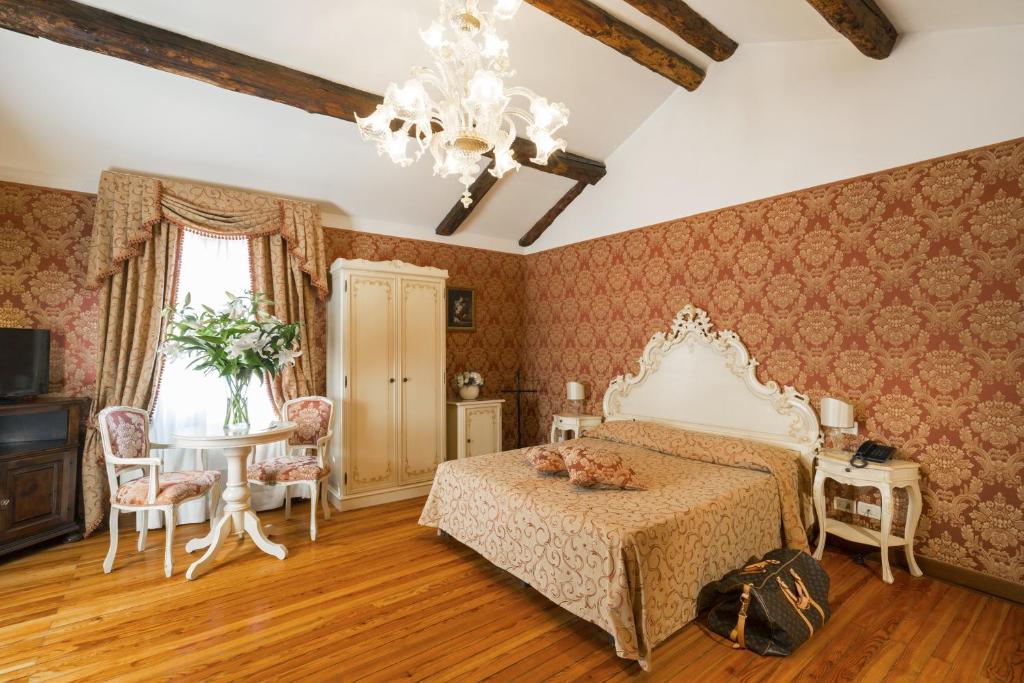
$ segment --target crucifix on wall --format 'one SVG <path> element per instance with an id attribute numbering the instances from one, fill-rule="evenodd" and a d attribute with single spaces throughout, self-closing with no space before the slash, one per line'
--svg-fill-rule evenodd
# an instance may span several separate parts
<path id="1" fill-rule="evenodd" d="M 523 388 L 521 378 L 521 371 L 517 369 L 514 376 L 514 388 L 502 390 L 502 393 L 514 394 L 515 398 L 516 436 L 516 448 L 523 448 L 523 421 L 522 400 L 524 395 L 539 393 L 537 389 L 527 389 Z"/>

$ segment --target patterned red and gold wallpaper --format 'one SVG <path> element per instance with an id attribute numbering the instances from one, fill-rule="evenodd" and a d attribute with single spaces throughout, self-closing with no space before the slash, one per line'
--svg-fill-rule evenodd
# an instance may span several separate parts
<path id="1" fill-rule="evenodd" d="M 447 332 L 447 373 L 449 378 L 463 370 L 476 370 L 483 375 L 485 383 L 482 396 L 509 398 L 500 392 L 512 385 L 514 374 L 520 363 L 520 330 L 522 326 L 522 287 L 524 260 L 520 255 L 447 245 L 433 242 L 396 238 L 373 234 L 331 229 L 326 231 L 326 247 L 329 264 L 338 258 L 361 258 L 371 260 L 399 260 L 416 265 L 446 269 L 449 273 L 448 286 L 474 288 L 476 312 L 476 330 L 472 332 Z M 503 411 L 503 441 L 506 448 L 514 448 L 516 441 L 513 402 L 507 399 Z M 449 393 L 454 398 L 454 390 L 449 386 Z"/>
<path id="2" fill-rule="evenodd" d="M 1024 582 L 1024 377 L 1021 373 L 1024 283 L 1024 141 L 1020 140 L 716 211 L 527 256 L 523 358 L 527 375 L 543 389 L 528 423 L 534 443 L 545 438 L 552 413 L 563 406 L 564 381 L 576 379 L 589 385 L 588 410 L 597 414 L 610 378 L 633 370 L 651 333 L 667 328 L 675 313 L 688 302 L 706 309 L 718 329 L 735 329 L 761 363 L 760 375 L 809 393 L 815 406 L 824 394 L 853 401 L 864 433 L 898 444 L 905 455 L 923 463 L 925 506 L 918 538 L 920 554 L 1016 582 Z"/>
<path id="3" fill-rule="evenodd" d="M 85 287 L 85 262 L 93 219 L 94 195 L 0 182 L 0 327 L 40 327 L 52 330 L 51 393 L 90 397 L 96 375 L 97 293 Z M 476 331 L 448 333 L 447 345 L 448 376 L 467 369 L 479 370 L 485 379 L 484 395 L 501 396 L 500 390 L 510 386 L 519 361 L 523 256 L 342 230 L 326 230 L 328 262 L 340 257 L 379 260 L 399 259 L 414 264 L 448 269 L 450 285 L 476 289 Z M 505 447 L 515 446 L 515 423 L 510 401 L 506 405 L 503 423 Z"/>
<path id="4" fill-rule="evenodd" d="M 51 329 L 51 352 L 50 391 L 61 395 L 90 396 L 96 378 L 95 355 L 97 343 L 97 294 L 85 287 L 85 264 L 93 219 L 94 196 L 0 182 L 0 327 L 28 327 Z"/>
<path id="5" fill-rule="evenodd" d="M 485 394 L 496 395 L 511 383 L 517 366 L 540 392 L 527 414 L 527 443 L 545 440 L 551 414 L 563 407 L 564 382 L 573 378 L 589 384 L 588 410 L 597 412 L 609 379 L 632 369 L 651 332 L 664 329 L 685 302 L 705 307 L 718 327 L 736 329 L 761 363 L 761 377 L 796 386 L 817 401 L 826 393 L 853 401 L 866 435 L 890 440 L 923 464 L 926 508 L 919 530 L 920 554 L 1013 581 L 1024 582 L 1024 418 L 1021 338 L 1024 333 L 1024 240 L 1024 141 L 1019 140 L 526 256 L 339 230 L 327 230 L 328 258 L 396 259 L 449 269 L 451 285 L 476 288 L 477 331 L 448 334 L 448 373 L 475 368 L 487 379 Z M 83 283 L 94 196 L 0 182 L 0 326 L 40 326 L 54 330 L 52 390 L 65 395 L 90 395 L 95 377 L 96 297 Z M 515 430 L 511 403 L 506 403 L 504 446 L 514 446 Z"/>

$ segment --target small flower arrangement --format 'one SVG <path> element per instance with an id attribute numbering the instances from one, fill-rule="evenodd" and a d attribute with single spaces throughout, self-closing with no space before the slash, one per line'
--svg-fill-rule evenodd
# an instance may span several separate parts
<path id="1" fill-rule="evenodd" d="M 253 375 L 263 381 L 264 375 L 275 376 L 285 367 L 293 364 L 302 353 L 298 349 L 299 323 L 286 323 L 266 312 L 266 305 L 271 303 L 263 294 L 248 292 L 241 297 L 226 291 L 227 304 L 218 311 L 204 305 L 199 311 L 192 306 L 190 294 L 186 294 L 183 305 L 175 309 L 164 309 L 163 314 L 167 321 L 165 341 L 158 350 L 168 358 L 191 357 L 190 368 L 207 373 L 214 372 L 226 381 L 228 392 L 225 431 L 248 429 L 246 390 Z"/>
<path id="2" fill-rule="evenodd" d="M 478 398 L 480 390 L 484 383 L 481 373 L 473 371 L 466 371 L 458 373 L 454 376 L 453 383 L 461 398 L 468 400 L 474 400 Z"/>
<path id="3" fill-rule="evenodd" d="M 461 389 L 466 386 L 483 386 L 484 381 L 481 374 L 474 371 L 464 371 L 466 372 L 457 373 L 454 377 L 455 389 Z"/>

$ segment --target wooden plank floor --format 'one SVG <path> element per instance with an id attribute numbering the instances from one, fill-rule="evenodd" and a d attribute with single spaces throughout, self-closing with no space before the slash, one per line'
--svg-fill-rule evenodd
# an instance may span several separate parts
<path id="1" fill-rule="evenodd" d="M 416 525 L 422 499 L 335 515 L 321 526 L 319 542 L 311 543 L 307 536 L 308 505 L 296 504 L 290 522 L 278 511 L 262 514 L 272 536 L 290 549 L 283 562 L 259 553 L 251 543 L 229 543 L 211 572 L 190 583 L 183 578 L 189 559 L 183 544 L 206 528 L 196 525 L 178 527 L 174 578 L 162 575 L 162 531 L 150 532 L 150 549 L 137 554 L 132 531 L 124 533 L 113 574 L 101 573 L 107 540 L 105 533 L 76 544 L 56 546 L 0 564 L 0 680 L 394 680 L 398 679 L 527 681 L 558 680 L 616 681 L 629 679 L 662 680 L 822 681 L 827 680 L 1021 681 L 1024 674 L 1024 607 L 899 570 L 893 586 L 881 583 L 876 565 L 860 566 L 839 552 L 826 553 L 825 566 L 832 578 L 833 621 L 791 657 L 768 659 L 735 649 L 693 623 L 654 650 L 652 674 L 644 674 L 636 664 L 618 658 L 603 631 L 570 615 L 456 542 Z"/>

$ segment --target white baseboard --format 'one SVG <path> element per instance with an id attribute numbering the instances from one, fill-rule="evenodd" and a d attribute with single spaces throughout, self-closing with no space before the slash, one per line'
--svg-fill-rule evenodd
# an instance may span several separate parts
<path id="1" fill-rule="evenodd" d="M 337 489 L 329 487 L 328 496 L 329 502 L 337 509 L 341 511 L 358 509 L 413 498 L 426 496 L 430 491 L 433 482 L 424 482 L 424 483 L 406 487 L 354 494 L 342 497 Z"/>

